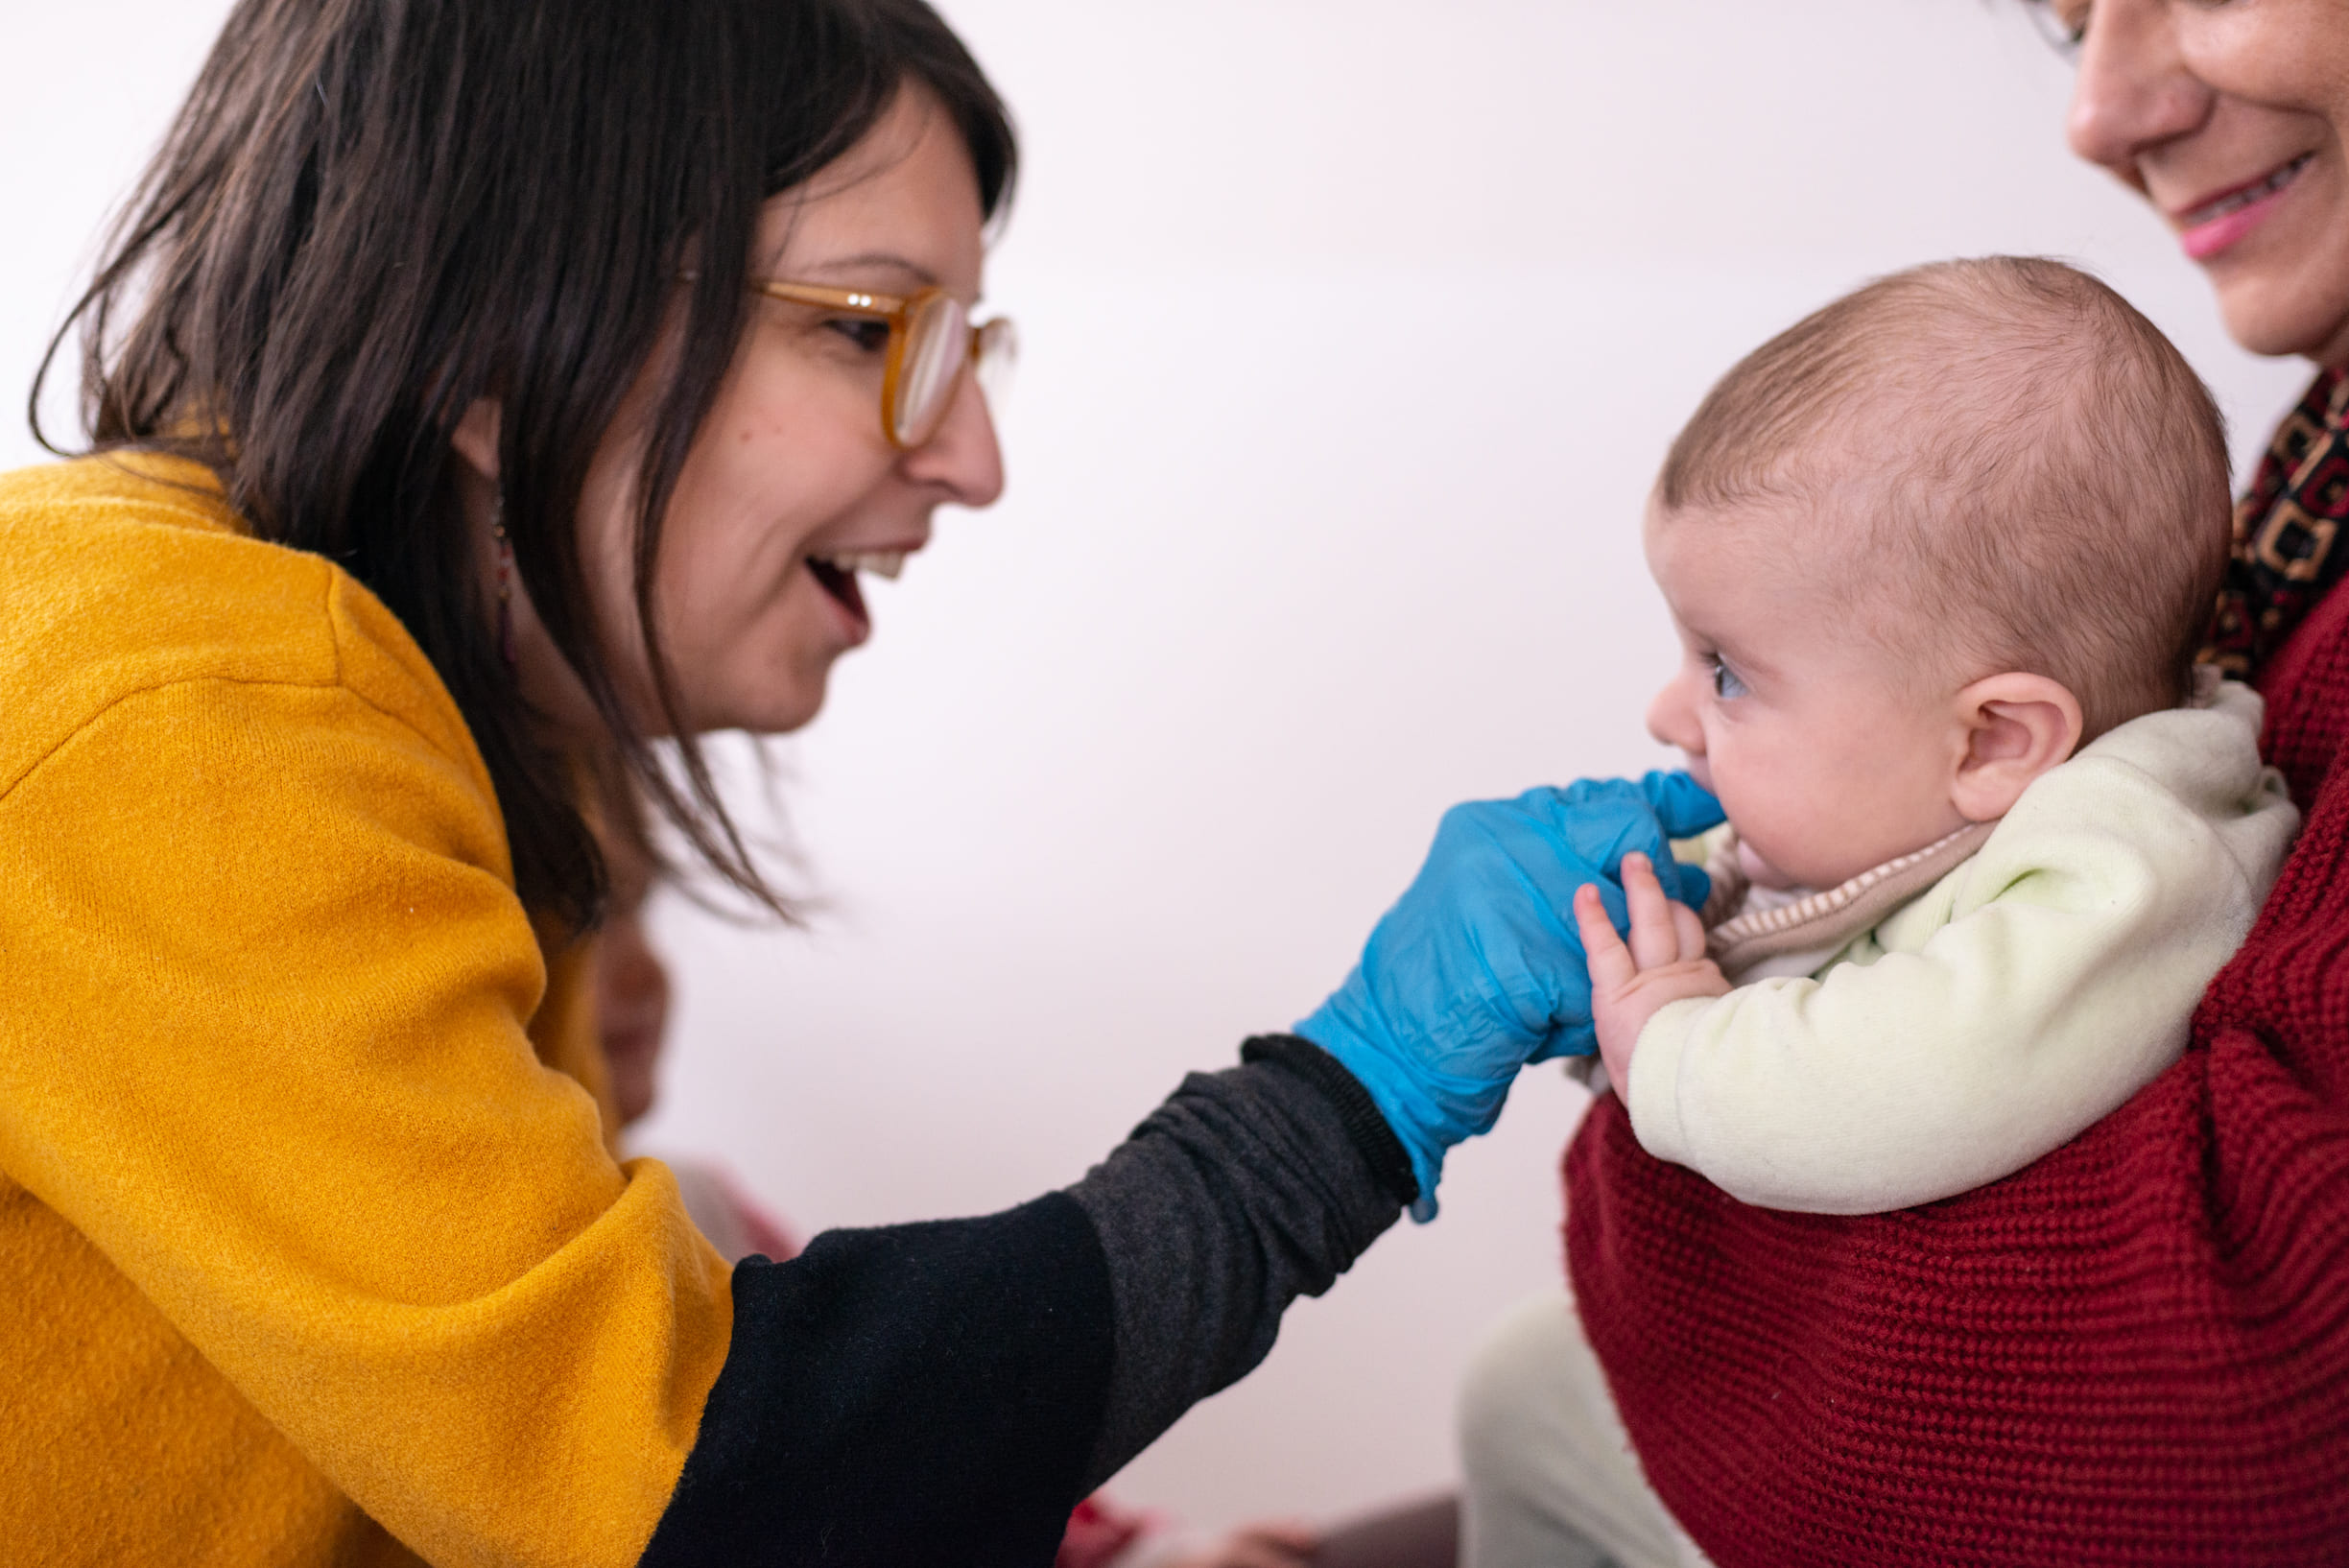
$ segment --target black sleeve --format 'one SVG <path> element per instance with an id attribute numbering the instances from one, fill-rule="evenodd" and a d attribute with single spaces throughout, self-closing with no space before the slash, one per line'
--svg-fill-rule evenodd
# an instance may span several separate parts
<path id="1" fill-rule="evenodd" d="M 1413 1195 L 1408 1160 L 1360 1084 L 1316 1047 L 1285 1035 L 1248 1042 L 1243 1068 L 1191 1079 L 1078 1187 L 988 1218 L 823 1234 L 791 1263 L 747 1260 L 733 1273 L 734 1338 L 677 1487 L 642 1560 L 648 1567 L 836 1564 L 893 1568 L 1048 1568 L 1075 1502 L 1189 1407 L 1262 1360 L 1289 1299 L 1324 1290 Z"/>
<path id="2" fill-rule="evenodd" d="M 1111 1359 L 1111 1281 L 1094 1226 L 1067 1195 L 1055 1194 L 995 1217 L 822 1234 L 790 1263 L 745 1260 L 734 1271 L 732 1342 L 676 1491 L 641 1562 L 648 1567 L 838 1564 L 858 1568 L 1049 1566 L 1080 1488 L 1080 1470 L 1100 1420 Z"/>

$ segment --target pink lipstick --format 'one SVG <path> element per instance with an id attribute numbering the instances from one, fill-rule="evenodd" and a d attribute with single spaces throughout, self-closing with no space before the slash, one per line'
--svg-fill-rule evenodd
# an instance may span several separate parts
<path id="1" fill-rule="evenodd" d="M 2313 153 L 2298 155 L 2263 178 L 2200 200 L 2175 215 L 2183 247 L 2192 260 L 2208 260 L 2236 245 L 2273 211 L 2278 200 L 2313 158 Z"/>

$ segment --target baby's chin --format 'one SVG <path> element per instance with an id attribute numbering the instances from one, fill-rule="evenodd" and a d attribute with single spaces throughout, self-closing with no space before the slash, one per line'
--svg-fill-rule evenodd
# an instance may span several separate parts
<path id="1" fill-rule="evenodd" d="M 1753 885 L 1775 891 L 1791 891 L 1802 887 L 1801 883 L 1782 872 L 1755 851 L 1749 843 L 1741 839 L 1736 845 L 1736 858 L 1740 868 Z"/>

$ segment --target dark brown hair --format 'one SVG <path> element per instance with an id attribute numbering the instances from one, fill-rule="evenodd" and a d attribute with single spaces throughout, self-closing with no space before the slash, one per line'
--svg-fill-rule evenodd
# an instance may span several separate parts
<path id="1" fill-rule="evenodd" d="M 1995 257 L 1934 263 L 1879 279 L 1815 313 L 1746 356 L 1716 385 L 1669 450 L 1655 496 L 1665 514 L 1790 502 L 1819 527 L 1839 529 L 1834 568 L 1857 621 L 1886 603 L 1920 611 L 1938 646 L 1976 666 L 1961 678 L 2021 669 L 2060 680 L 2083 705 L 2086 740 L 2129 718 L 2183 700 L 2228 554 L 2231 516 L 2224 422 L 2210 393 L 2173 344 L 2114 290 L 2072 266 L 2045 258 Z"/>
<path id="2" fill-rule="evenodd" d="M 969 145 L 989 219 L 1008 201 L 1017 143 L 1002 103 L 963 46 L 923 0 L 242 0 L 111 237 L 105 260 L 49 351 L 81 328 L 83 415 L 93 447 L 168 450 L 206 464 L 258 537 L 327 556 L 374 591 L 415 637 L 457 701 L 492 773 L 525 904 L 575 929 L 595 920 L 603 898 L 603 867 L 581 814 L 574 762 L 549 750 L 500 653 L 456 489 L 451 433 L 468 405 L 487 394 L 501 400 L 499 499 L 517 571 L 543 623 L 603 715 L 625 769 L 724 880 L 789 918 L 722 805 L 695 738 L 685 731 L 653 615 L 652 573 L 668 497 L 744 334 L 749 252 L 762 202 L 803 181 L 855 145 L 909 82 L 933 91 Z M 627 721 L 589 606 L 575 529 L 586 469 L 628 390 L 653 354 L 690 246 L 696 266 L 682 339 L 652 416 L 640 477 L 634 586 L 660 704 L 678 742 L 679 784 Z"/>

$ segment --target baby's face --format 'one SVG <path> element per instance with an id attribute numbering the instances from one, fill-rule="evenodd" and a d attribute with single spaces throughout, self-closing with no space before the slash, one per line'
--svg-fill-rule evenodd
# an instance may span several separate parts
<path id="1" fill-rule="evenodd" d="M 1951 785 L 1967 746 L 1952 701 L 1919 694 L 1919 683 L 1885 653 L 1883 643 L 1845 624 L 1820 581 L 1839 564 L 1797 515 L 1776 508 L 1666 513 L 1651 506 L 1646 529 L 1647 555 L 1683 644 L 1682 662 L 1649 709 L 1649 732 L 1685 752 L 1690 772 L 1718 796 L 1739 835 L 1744 868 L 1763 886 L 1827 889 L 1954 831 L 1966 821 L 1951 800 Z M 1914 630 L 1920 651 L 1931 650 L 1933 628 Z"/>

